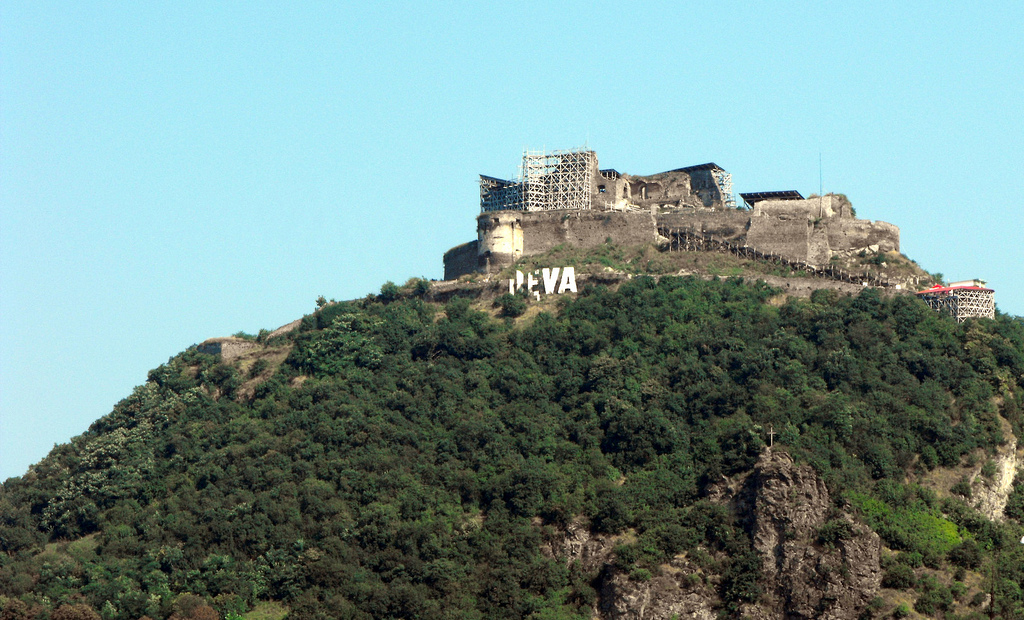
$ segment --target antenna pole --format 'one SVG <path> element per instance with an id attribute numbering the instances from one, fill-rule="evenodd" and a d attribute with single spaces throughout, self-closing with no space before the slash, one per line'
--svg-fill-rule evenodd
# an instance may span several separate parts
<path id="1" fill-rule="evenodd" d="M 822 195 L 823 197 L 822 164 L 822 157 L 820 149 L 819 152 L 819 193 L 818 191 L 819 199 L 819 218 L 823 216 Z"/>

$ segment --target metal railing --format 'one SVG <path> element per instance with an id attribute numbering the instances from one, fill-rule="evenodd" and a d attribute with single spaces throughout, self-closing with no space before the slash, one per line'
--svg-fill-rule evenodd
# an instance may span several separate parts
<path id="1" fill-rule="evenodd" d="M 824 278 L 855 284 L 864 284 L 884 288 L 894 288 L 902 283 L 892 279 L 873 274 L 866 268 L 864 273 L 852 272 L 833 265 L 821 266 L 812 265 L 803 261 L 795 260 L 774 252 L 766 252 L 750 246 L 737 244 L 716 238 L 709 233 L 697 233 L 690 230 L 660 227 L 658 231 L 660 235 L 670 240 L 666 251 L 696 251 L 730 253 L 741 258 L 766 262 L 787 268 L 795 272 L 805 272 L 808 276 Z"/>

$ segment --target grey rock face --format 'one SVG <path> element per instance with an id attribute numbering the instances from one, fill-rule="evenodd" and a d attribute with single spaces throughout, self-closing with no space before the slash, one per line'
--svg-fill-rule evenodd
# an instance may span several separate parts
<path id="1" fill-rule="evenodd" d="M 683 558 L 676 558 L 648 581 L 636 582 L 617 569 L 610 568 L 604 576 L 597 617 L 609 620 L 649 620 L 674 618 L 693 618 L 699 620 L 712 620 L 717 618 L 718 597 L 713 588 L 705 583 L 698 568 Z"/>
<path id="2" fill-rule="evenodd" d="M 881 578 L 880 557 L 881 543 L 877 534 L 853 522 L 847 514 L 831 514 L 833 526 L 845 521 L 849 527 L 845 533 L 829 545 L 821 543 L 819 533 L 830 516 L 830 497 L 825 485 L 809 466 L 796 466 L 788 454 L 766 451 L 757 464 L 743 491 L 749 511 L 755 548 L 762 559 L 763 585 L 766 594 L 749 614 L 755 616 L 767 613 L 764 617 L 841 619 L 856 618 L 877 592 Z"/>
<path id="3" fill-rule="evenodd" d="M 972 497 L 971 504 L 980 512 L 992 521 L 1003 521 L 1005 509 L 1018 469 L 1022 466 L 1017 453 L 1018 443 L 1008 422 L 1001 419 L 1004 434 L 1008 439 L 1007 443 L 998 447 L 992 461 L 996 468 L 994 476 L 989 480 L 981 476 L 983 464 L 979 463 L 968 476 L 972 481 Z"/>
<path id="4" fill-rule="evenodd" d="M 857 618 L 878 591 L 881 578 L 880 556 L 881 544 L 879 536 L 832 507 L 827 487 L 809 466 L 797 466 L 788 454 L 766 450 L 746 480 L 726 480 L 709 494 L 713 501 L 730 503 L 751 534 L 762 563 L 762 599 L 741 609 L 742 616 L 757 619 L 822 619 L 837 620 Z M 615 537 L 592 535 L 583 524 L 573 523 L 546 545 L 545 553 L 570 563 L 578 562 L 584 571 L 597 577 L 595 584 L 600 596 L 592 614 L 602 620 L 666 620 L 673 617 L 711 620 L 717 617 L 722 605 L 716 589 L 720 576 L 705 571 L 681 554 L 662 567 L 646 580 L 634 580 L 614 565 L 612 551 L 617 541 Z M 826 524 L 839 535 L 821 536 Z"/>

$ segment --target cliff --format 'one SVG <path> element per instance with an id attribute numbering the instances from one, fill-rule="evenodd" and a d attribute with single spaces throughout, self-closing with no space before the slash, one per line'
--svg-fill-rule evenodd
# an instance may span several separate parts
<path id="1" fill-rule="evenodd" d="M 825 484 L 808 465 L 796 465 L 787 453 L 766 449 L 751 472 L 740 480 L 724 481 L 710 491 L 717 502 L 727 504 L 752 535 L 753 545 L 761 565 L 760 600 L 742 607 L 742 614 L 750 618 L 803 620 L 814 618 L 840 620 L 857 618 L 878 592 L 882 573 L 880 562 L 881 544 L 879 536 L 848 514 L 834 510 Z M 587 573 L 597 574 L 598 600 L 594 607 L 594 617 L 603 620 L 658 620 L 676 618 L 715 619 L 723 603 L 716 590 L 722 579 L 682 554 L 661 565 L 648 580 L 637 580 L 615 563 L 614 550 L 617 538 L 593 535 L 578 522 L 570 525 L 558 541 L 548 545 L 547 552 L 570 564 L 578 561 Z"/>
<path id="2" fill-rule="evenodd" d="M 855 619 L 877 593 L 882 575 L 880 564 L 881 541 L 878 535 L 852 518 L 849 514 L 833 510 L 827 487 L 808 465 L 796 466 L 789 454 L 767 450 L 759 460 L 739 501 L 747 506 L 745 511 L 753 533 L 754 546 L 761 560 L 765 597 L 744 610 L 751 618 L 824 619 Z"/>

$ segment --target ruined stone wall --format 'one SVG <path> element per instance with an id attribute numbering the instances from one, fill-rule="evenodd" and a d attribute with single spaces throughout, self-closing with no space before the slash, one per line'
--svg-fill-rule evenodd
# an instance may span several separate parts
<path id="1" fill-rule="evenodd" d="M 630 201 L 630 183 L 621 176 L 617 178 L 606 178 L 597 172 L 594 177 L 592 197 L 592 209 L 599 210 L 605 210 L 622 207 Z"/>
<path id="2" fill-rule="evenodd" d="M 444 275 L 444 280 L 454 280 L 463 275 L 473 273 L 477 271 L 479 267 L 478 260 L 478 254 L 479 242 L 475 240 L 455 247 L 446 252 L 443 257 Z"/>
<path id="3" fill-rule="evenodd" d="M 818 223 L 812 224 L 808 239 L 808 252 L 806 258 L 801 259 L 806 262 L 813 265 L 823 266 L 828 264 L 832 256 L 832 252 L 828 235 L 828 224 L 823 224 L 836 221 L 835 218 L 828 220 L 823 220 Z"/>
<path id="4" fill-rule="evenodd" d="M 751 213 L 747 211 L 733 210 L 723 210 L 685 209 L 677 212 L 658 214 L 657 219 L 659 227 L 672 228 L 694 233 L 710 234 L 719 239 L 734 242 L 742 242 L 746 235 Z"/>
<path id="5" fill-rule="evenodd" d="M 716 180 L 711 170 L 693 170 L 689 175 L 691 180 L 690 186 L 691 193 L 695 195 L 704 207 L 720 207 L 724 205 L 723 196 Z"/>
<path id="6" fill-rule="evenodd" d="M 596 186 L 604 184 L 607 191 L 595 195 L 606 197 L 591 210 L 513 211 L 491 211 L 478 216 L 478 240 L 472 248 L 467 244 L 452 249 L 445 256 L 445 279 L 453 279 L 470 272 L 494 273 L 512 264 L 521 257 L 543 253 L 563 243 L 586 249 L 608 241 L 621 244 L 638 244 L 658 241 L 657 229 L 661 227 L 696 233 L 819 266 L 827 265 L 834 255 L 865 250 L 872 252 L 899 251 L 899 228 L 886 222 L 854 219 L 846 196 L 836 194 L 797 201 L 760 201 L 753 211 L 703 207 L 696 194 L 690 193 L 690 175 L 684 172 L 672 172 L 646 177 L 623 176 L 618 179 L 606 179 L 597 172 Z M 606 210 L 612 199 L 637 190 L 637 186 L 649 192 L 647 200 L 639 200 L 634 192 L 632 202 L 649 206 L 653 212 Z M 701 183 L 717 185 L 709 171 Z"/>
<path id="7" fill-rule="evenodd" d="M 768 251 L 783 255 L 798 260 L 807 260 L 809 252 L 811 224 L 807 219 L 794 219 L 784 220 L 766 216 L 756 216 L 750 218 L 750 225 L 747 235 L 747 245 L 762 251 Z"/>
<path id="8" fill-rule="evenodd" d="M 614 243 L 625 244 L 651 243 L 657 240 L 657 230 L 654 218 L 650 213 L 634 212 L 573 211 L 569 212 L 541 212 L 524 214 L 522 221 L 524 245 L 522 255 L 529 256 L 543 253 L 563 243 L 582 248 L 597 246 L 609 239 Z"/>
<path id="9" fill-rule="evenodd" d="M 654 205 L 704 206 L 700 199 L 691 189 L 691 176 L 685 172 L 666 172 L 648 176 L 629 176 L 631 202 L 642 207 Z"/>
<path id="10" fill-rule="evenodd" d="M 255 342 L 235 337 L 221 337 L 208 339 L 196 347 L 200 353 L 215 355 L 221 355 L 223 361 L 228 361 L 236 358 L 247 352 L 259 347 L 260 345 Z"/>
<path id="11" fill-rule="evenodd" d="M 593 247 L 604 243 L 609 239 L 614 243 L 631 245 L 656 242 L 658 238 L 656 221 L 649 212 L 581 211 L 560 210 L 535 212 L 513 211 L 489 212 L 478 216 L 478 240 L 452 248 L 444 255 L 444 274 L 447 281 L 468 273 L 496 273 L 522 257 L 544 253 L 561 244 L 584 248 Z"/>
<path id="12" fill-rule="evenodd" d="M 899 251 L 900 247 L 899 236 L 899 228 L 892 224 L 881 221 L 833 218 L 828 221 L 827 227 L 829 244 L 832 251 L 841 251 L 865 248 L 877 244 L 879 252 Z"/>
<path id="13" fill-rule="evenodd" d="M 839 200 L 834 194 L 800 200 L 765 200 L 755 203 L 753 210 L 753 216 L 766 216 L 809 219 L 830 218 L 838 215 Z"/>

